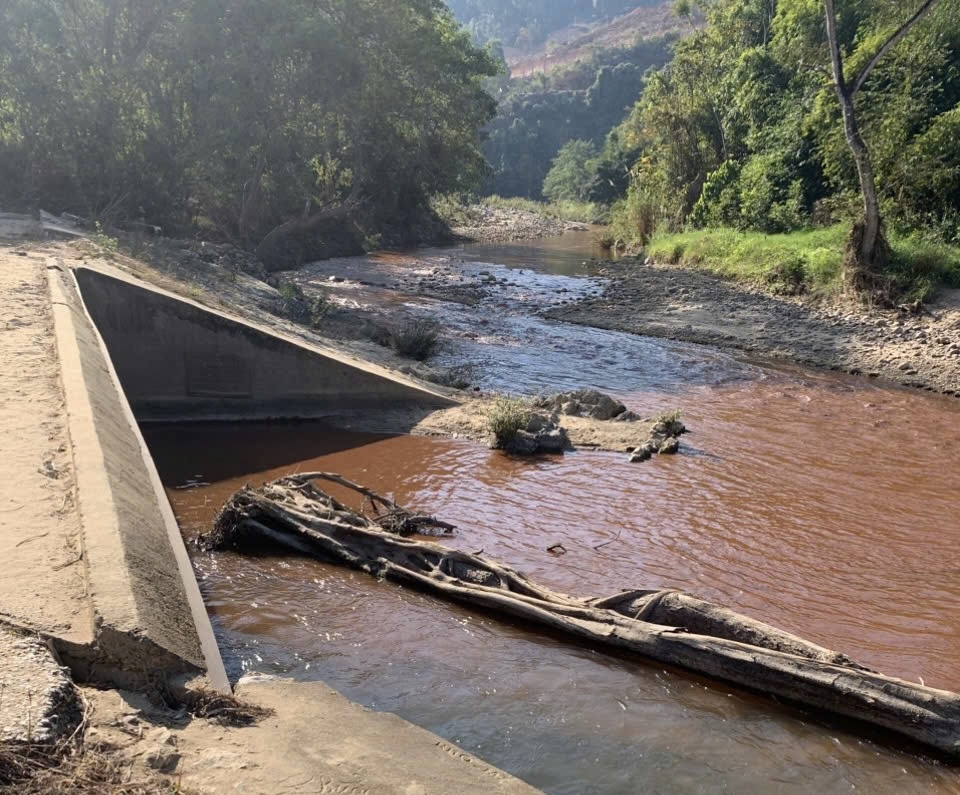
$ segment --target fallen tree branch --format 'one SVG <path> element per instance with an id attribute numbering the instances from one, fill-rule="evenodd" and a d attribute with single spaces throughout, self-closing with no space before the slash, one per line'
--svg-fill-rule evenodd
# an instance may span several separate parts
<path id="1" fill-rule="evenodd" d="M 257 489 L 245 488 L 236 493 L 221 510 L 212 533 L 200 540 L 207 549 L 242 548 L 265 541 L 358 569 L 372 575 L 419 588 L 445 598 L 523 619 L 598 645 L 618 648 L 810 707 L 862 721 L 903 735 L 948 755 L 960 757 L 960 695 L 885 676 L 858 665 L 845 656 L 712 603 L 675 590 L 634 590 L 599 599 L 583 599 L 561 594 L 531 582 L 522 573 L 491 560 L 435 544 L 403 538 L 389 530 L 397 517 L 416 517 L 385 498 L 330 473 L 310 473 L 282 478 Z M 345 486 L 369 499 L 377 512 L 372 518 L 351 510 L 317 487 L 314 480 L 323 480 Z M 378 521 L 392 515 L 385 528 Z M 450 526 L 431 520 L 435 528 Z"/>

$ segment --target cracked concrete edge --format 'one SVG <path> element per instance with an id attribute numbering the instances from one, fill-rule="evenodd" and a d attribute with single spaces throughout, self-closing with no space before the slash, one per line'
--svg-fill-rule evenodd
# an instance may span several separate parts
<path id="1" fill-rule="evenodd" d="M 68 670 L 64 667 L 51 642 L 36 633 L 12 626 L 0 621 L 0 746 L 21 745 L 49 745 L 71 734 L 81 723 L 83 712 L 79 697 Z"/>
<path id="2" fill-rule="evenodd" d="M 84 668 L 91 679 L 126 683 L 205 670 L 210 686 L 225 693 L 231 689 L 187 551 L 157 472 L 101 338 L 88 314 L 72 272 L 55 261 L 47 261 L 55 330 L 75 472 L 89 598 L 91 602 L 94 642 L 92 650 L 65 643 L 61 653 Z"/>

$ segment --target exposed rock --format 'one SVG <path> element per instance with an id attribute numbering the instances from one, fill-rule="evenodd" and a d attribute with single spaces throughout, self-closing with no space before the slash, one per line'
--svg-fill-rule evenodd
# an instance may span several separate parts
<path id="1" fill-rule="evenodd" d="M 557 415 L 548 416 L 537 412 L 530 412 L 526 427 L 516 432 L 513 436 L 503 447 L 506 452 L 513 455 L 531 455 L 539 453 L 560 453 L 573 448 L 566 432 L 559 424 Z"/>
<path id="2" fill-rule="evenodd" d="M 655 454 L 676 454 L 680 447 L 679 436 L 686 432 L 686 428 L 679 418 L 679 413 L 662 414 L 650 420 L 652 424 L 649 437 L 645 442 L 631 451 L 630 462 L 636 463 L 648 460 Z"/>
<path id="3" fill-rule="evenodd" d="M 570 222 L 524 210 L 506 207 L 495 207 L 483 204 L 477 204 L 464 209 L 464 217 L 458 220 L 452 231 L 457 237 L 486 242 L 506 242 L 514 240 L 531 239 L 560 235 L 566 231 L 575 230 L 580 231 L 586 228 L 582 223 Z"/>
<path id="4" fill-rule="evenodd" d="M 536 407 L 550 410 L 569 416 L 587 417 L 603 421 L 620 418 L 627 414 L 629 419 L 639 417 L 631 412 L 627 412 L 626 407 L 620 402 L 611 397 L 593 389 L 582 389 L 538 398 L 534 403 Z"/>
<path id="5" fill-rule="evenodd" d="M 629 459 L 630 463 L 639 463 L 650 459 L 654 453 L 654 449 L 648 445 L 643 446 L 635 449 L 631 454 Z"/>
<path id="6" fill-rule="evenodd" d="M 668 437 L 661 445 L 658 451 L 659 454 L 674 454 L 678 452 L 680 444 L 678 438 L 674 437 Z"/>

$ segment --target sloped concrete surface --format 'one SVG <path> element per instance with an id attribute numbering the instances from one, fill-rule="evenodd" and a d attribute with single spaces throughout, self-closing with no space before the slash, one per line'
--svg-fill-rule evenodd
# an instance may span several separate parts
<path id="1" fill-rule="evenodd" d="M 52 743 L 70 734 L 80 722 L 81 714 L 79 700 L 68 670 L 60 665 L 47 643 L 38 638 L 0 625 L 0 743 Z"/>
<path id="2" fill-rule="evenodd" d="M 102 344 L 86 313 L 69 270 L 52 257 L 48 264 L 56 334 L 72 449 L 83 535 L 83 550 L 95 635 L 93 647 L 87 654 L 88 676 L 106 681 L 148 679 L 205 670 L 216 688 L 227 689 L 226 676 L 186 550 L 152 462 Z"/>
<path id="3" fill-rule="evenodd" d="M 387 406 L 410 405 L 420 407 L 423 411 L 455 405 L 456 400 L 377 365 L 283 336 L 243 319 L 195 303 L 143 283 L 88 267 L 77 267 L 74 272 L 86 307 L 104 341 L 127 398 L 139 420 L 255 419 L 323 417 L 347 407 L 377 409 Z"/>
<path id="4" fill-rule="evenodd" d="M 351 702 L 321 682 L 297 682 L 260 677 L 241 679 L 236 693 L 243 702 L 255 704 L 272 711 L 249 726 L 230 727 L 204 720 L 186 720 L 131 692 L 85 691 L 93 710 L 90 739 L 116 747 L 123 756 L 147 768 L 167 770 L 184 790 L 202 795 L 447 795 L 537 795 L 538 790 L 431 733 L 396 716 L 370 710 Z"/>

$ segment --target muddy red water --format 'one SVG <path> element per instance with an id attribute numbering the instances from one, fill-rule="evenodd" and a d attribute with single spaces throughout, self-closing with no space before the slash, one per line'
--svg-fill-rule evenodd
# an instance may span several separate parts
<path id="1" fill-rule="evenodd" d="M 517 565 L 537 580 L 570 593 L 599 595 L 629 587 L 678 587 L 727 604 L 838 649 L 879 670 L 942 687 L 960 690 L 960 554 L 956 545 L 960 408 L 948 400 L 829 378 L 786 373 L 734 386 L 696 388 L 672 397 L 692 429 L 686 454 L 631 466 L 620 454 L 580 453 L 533 462 L 514 460 L 467 442 L 419 438 L 381 438 L 340 432 L 315 424 L 154 428 L 147 435 L 168 485 L 182 486 L 199 477 L 210 486 L 169 491 L 187 536 L 207 528 L 218 506 L 240 485 L 304 469 L 334 470 L 459 525 L 456 544 Z M 578 648 L 339 569 L 289 557 L 248 559 L 224 554 L 195 557 L 207 598 L 233 667 L 321 677 L 363 702 L 405 715 L 551 792 L 942 792 L 960 792 L 956 771 L 852 736 L 714 684 Z M 636 394 L 627 401 L 641 411 L 663 404 L 660 394 Z M 545 550 L 558 541 L 569 551 L 558 559 Z"/>
<path id="2" fill-rule="evenodd" d="M 748 362 L 706 349 L 587 331 L 552 325 L 549 350 L 534 365 L 535 383 L 581 378 L 615 392 L 639 413 L 679 407 L 689 428 L 681 454 L 631 466 L 624 455 L 582 452 L 534 460 L 515 460 L 466 441 L 348 434 L 317 423 L 148 427 L 146 435 L 187 538 L 209 528 L 216 510 L 236 488 L 294 471 L 332 470 L 460 526 L 453 544 L 510 563 L 551 587 L 580 595 L 602 595 L 629 587 L 676 587 L 720 602 L 829 646 L 885 673 L 960 691 L 960 402 L 845 377 Z M 960 772 L 903 747 L 859 738 L 838 725 L 689 675 L 573 646 L 537 632 L 312 560 L 195 553 L 195 564 L 228 664 L 236 676 L 246 670 L 322 679 L 363 704 L 399 713 L 554 795 L 589 793 L 960 793 Z M 590 339 L 610 355 L 570 366 Z M 507 358 L 486 377 L 506 380 L 513 359 Z M 556 558 L 545 550 L 559 541 L 568 553 Z"/>

